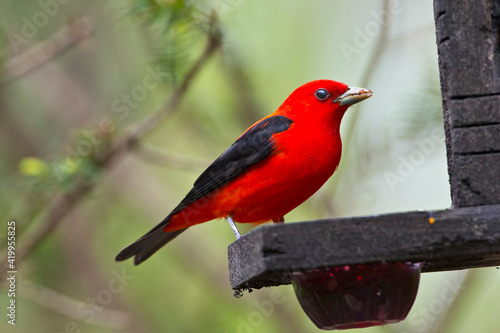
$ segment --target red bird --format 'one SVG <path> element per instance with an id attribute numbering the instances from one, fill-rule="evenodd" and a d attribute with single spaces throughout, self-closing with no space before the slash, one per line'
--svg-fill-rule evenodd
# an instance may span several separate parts
<path id="1" fill-rule="evenodd" d="M 134 256 L 134 264 L 139 264 L 189 227 L 218 218 L 225 218 L 230 224 L 237 238 L 241 237 L 233 221 L 243 223 L 284 222 L 284 216 L 311 196 L 331 177 L 340 162 L 341 152 L 340 124 L 343 116 L 349 106 L 370 97 L 373 93 L 367 89 L 350 87 L 342 83 L 329 80 L 317 80 L 305 84 L 295 90 L 275 112 L 263 118 L 249 128 L 199 176 L 190 192 L 186 196 L 163 221 L 135 242 L 122 250 L 116 257 L 117 262 Z"/>

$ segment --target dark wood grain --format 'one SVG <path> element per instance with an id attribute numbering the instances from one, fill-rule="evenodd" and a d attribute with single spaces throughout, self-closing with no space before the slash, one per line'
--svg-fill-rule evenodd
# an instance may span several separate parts
<path id="1" fill-rule="evenodd" d="M 435 0 L 434 4 L 437 42 L 442 90 L 444 121 L 452 202 L 454 207 L 500 204 L 500 33 L 500 2 L 488 0 L 466 1 L 455 1 Z"/>
<path id="2" fill-rule="evenodd" d="M 473 205 L 496 204 L 499 202 L 500 190 L 500 153 L 487 153 L 483 154 L 461 155 L 454 155 L 454 173 L 450 180 L 450 184 L 452 188 L 452 196 L 453 202 L 456 207 L 461 207 Z"/>
<path id="3" fill-rule="evenodd" d="M 459 1 L 435 0 L 435 18 L 437 37 L 437 43 L 442 61 L 442 69 L 444 73 L 444 83 L 447 87 L 447 91 L 450 97 L 457 98 L 477 97 L 487 95 L 500 94 L 500 82 L 498 82 L 498 68 L 496 68 L 498 59 L 498 21 L 496 17 L 496 9 L 492 9 L 492 0 Z"/>
<path id="4" fill-rule="evenodd" d="M 454 153 L 458 155 L 466 155 L 490 153 L 500 153 L 500 124 L 489 124 L 485 125 L 463 128 L 456 128 L 452 131 L 451 136 L 452 144 L 454 148 Z"/>
<path id="5" fill-rule="evenodd" d="M 449 104 L 449 109 L 454 111 L 450 115 L 450 125 L 454 128 L 477 126 L 496 124 L 500 124 L 500 95 L 495 96 L 491 96 L 463 99 L 452 99 Z"/>

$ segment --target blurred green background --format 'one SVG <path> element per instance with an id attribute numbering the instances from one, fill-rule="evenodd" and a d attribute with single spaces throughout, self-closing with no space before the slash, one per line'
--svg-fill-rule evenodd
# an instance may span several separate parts
<path id="1" fill-rule="evenodd" d="M 256 120 L 274 111 L 295 88 L 310 80 L 327 78 L 374 90 L 374 97 L 350 109 L 343 121 L 344 154 L 339 170 L 317 194 L 287 216 L 287 222 L 422 209 L 442 209 L 450 206 L 432 5 L 432 1 L 263 1 L 225 0 L 217 1 L 119 0 L 107 1 L 57 0 L 27 1 L 3 0 L 0 13 L 1 58 L 0 95 L 0 197 L 1 243 L 4 250 L 8 220 L 17 221 L 17 251 L 46 222 L 47 212 L 57 197 L 73 190 L 77 182 L 97 184 L 52 231 L 48 232 L 33 251 L 17 262 L 16 326 L 9 325 L 5 314 L 0 322 L 0 332 L 318 332 L 302 311 L 290 286 L 258 290 L 235 300 L 228 281 L 227 247 L 235 238 L 225 221 L 215 221 L 194 227 L 138 267 L 113 261 L 117 252 L 158 223 L 183 198 L 200 172 Z M 469 271 L 423 274 L 418 298 L 406 321 L 399 324 L 361 330 L 365 332 L 497 332 L 499 299 L 500 273 L 495 267 Z M 93 157 L 127 130 L 160 108 L 204 49 L 210 13 L 217 15 L 224 42 L 194 79 L 179 108 L 123 158 L 102 170 Z M 9 301 L 5 277 L 0 290 L 4 312 Z M 68 39 L 77 38 L 65 51 L 49 54 Z M 161 85 L 151 81 L 151 72 L 160 72 Z M 104 136 L 96 129 L 111 128 Z M 75 22 L 85 23 L 74 31 Z M 22 74 L 24 66 L 33 69 Z M 252 226 L 241 226 L 246 233 Z"/>

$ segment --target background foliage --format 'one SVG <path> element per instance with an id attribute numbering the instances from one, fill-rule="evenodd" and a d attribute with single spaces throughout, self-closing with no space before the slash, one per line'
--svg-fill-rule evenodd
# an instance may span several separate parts
<path id="1" fill-rule="evenodd" d="M 254 1 L 232 0 L 208 1 L 153 0 L 73 1 L 51 0 L 26 2 L 7 0 L 1 4 L 0 147 L 1 156 L 0 219 L 5 222 L 0 238 L 4 249 L 7 220 L 17 221 L 18 256 L 25 244 L 37 245 L 18 262 L 17 326 L 0 321 L 1 332 L 315 332 L 316 328 L 302 312 L 290 286 L 256 291 L 236 300 L 229 286 L 226 250 L 235 237 L 225 222 L 211 222 L 189 230 L 141 266 L 113 262 L 117 252 L 161 220 L 182 198 L 199 173 L 253 122 L 276 109 L 292 90 L 311 79 L 328 78 L 374 90 L 373 98 L 350 109 L 343 122 L 344 153 L 339 172 L 312 198 L 287 216 L 287 222 L 420 209 L 442 209 L 450 206 L 443 133 L 432 1 Z M 405 323 L 362 330 L 365 332 L 495 332 L 498 320 L 490 309 L 498 307 L 500 271 L 490 268 L 463 272 L 423 274 L 418 300 Z M 163 107 L 204 51 L 208 35 L 222 37 L 222 42 L 190 83 L 180 105 L 172 109 L 160 126 L 143 137 L 114 163 L 103 162 L 102 156 L 129 130 Z M 68 193 L 75 194 L 74 208 L 52 228 L 43 229 L 50 213 Z M 8 304 L 5 282 L 0 289 L 0 304 Z M 67 42 L 65 50 L 56 50 Z"/>

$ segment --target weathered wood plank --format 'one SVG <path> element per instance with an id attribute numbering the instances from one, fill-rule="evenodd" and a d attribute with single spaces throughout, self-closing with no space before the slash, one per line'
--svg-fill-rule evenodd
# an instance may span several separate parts
<path id="1" fill-rule="evenodd" d="M 461 207 L 489 204 L 497 204 L 500 199 L 500 153 L 489 154 L 467 155 L 462 156 L 458 155 L 454 157 L 454 175 L 451 179 L 450 185 L 455 190 L 451 192 L 453 204 L 457 207 Z"/>
<path id="2" fill-rule="evenodd" d="M 500 169 L 499 165 L 500 139 L 500 2 L 488 0 L 468 1 L 453 1 L 435 0 L 435 19 L 443 102 L 443 109 L 452 202 L 454 207 L 500 204 Z"/>
<path id="3" fill-rule="evenodd" d="M 359 217 L 296 223 L 267 225 L 257 228 L 229 246 L 229 262 L 230 278 L 233 289 L 258 288 L 289 283 L 289 273 L 293 271 L 317 268 L 391 261 L 424 262 L 424 271 L 448 270 L 500 265 L 500 205 L 490 206 L 472 207 L 433 212 L 413 212 L 364 217 Z"/>
<path id="4" fill-rule="evenodd" d="M 497 8 L 492 8 L 492 0 L 458 1 L 436 1 L 435 6 L 437 41 L 441 60 L 445 83 L 450 98 L 462 98 L 468 96 L 480 96 L 500 93 L 500 83 L 497 79 L 497 69 L 495 63 L 498 59 L 498 28 L 495 16 Z"/>
<path id="5" fill-rule="evenodd" d="M 461 154 L 459 155 L 467 154 L 490 153 L 495 153 L 500 152 L 500 124 L 488 125 L 460 128 L 453 128 L 451 132 L 451 143 L 453 148 L 454 154 Z"/>
<path id="6" fill-rule="evenodd" d="M 451 127 L 455 128 L 462 127 L 479 126 L 491 124 L 500 124 L 500 95 L 498 96 L 493 96 L 473 98 L 458 100 L 449 100 L 449 109 L 454 111 L 450 115 L 449 119 Z"/>

